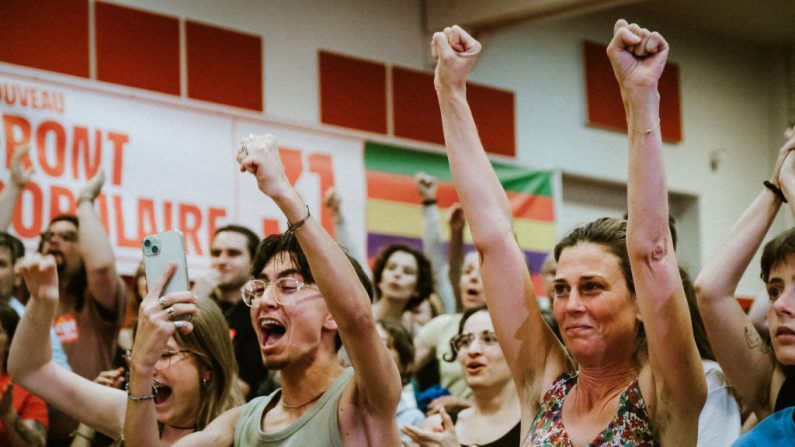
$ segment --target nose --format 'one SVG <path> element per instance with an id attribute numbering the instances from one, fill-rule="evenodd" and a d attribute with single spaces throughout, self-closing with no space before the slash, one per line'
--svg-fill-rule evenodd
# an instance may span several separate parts
<path id="1" fill-rule="evenodd" d="M 572 288 L 569 292 L 568 296 L 565 301 L 565 308 L 567 312 L 572 313 L 579 313 L 584 311 L 583 302 L 579 296 L 579 294 L 575 288 Z"/>
<path id="2" fill-rule="evenodd" d="M 780 297 L 773 303 L 773 307 L 776 313 L 781 315 L 785 315 L 789 317 L 795 317 L 795 285 L 787 287 Z"/>

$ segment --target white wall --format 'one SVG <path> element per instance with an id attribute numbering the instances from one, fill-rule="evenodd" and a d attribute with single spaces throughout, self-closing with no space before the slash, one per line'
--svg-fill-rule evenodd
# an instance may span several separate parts
<path id="1" fill-rule="evenodd" d="M 671 45 L 670 59 L 680 65 L 684 142 L 666 146 L 665 160 L 668 168 L 669 189 L 695 197 L 698 210 L 690 213 L 688 228 L 699 233 L 682 238 L 698 247 L 702 262 L 712 253 L 732 224 L 761 189 L 761 181 L 769 177 L 786 119 L 784 52 L 708 34 L 641 16 L 630 8 L 563 20 L 519 24 L 493 31 L 487 36 L 485 50 L 472 79 L 516 91 L 518 162 L 531 167 L 561 169 L 567 173 L 622 183 L 626 181 L 626 138 L 623 134 L 586 127 L 582 40 L 587 39 L 608 43 L 615 19 L 622 15 L 661 31 Z M 428 35 L 423 31 L 421 1 L 384 0 L 286 1 L 239 1 L 185 0 L 165 2 L 154 0 L 125 0 L 120 3 L 263 35 L 265 43 L 265 107 L 268 118 L 313 124 L 319 122 L 317 49 L 327 49 L 384 62 L 429 69 L 427 54 Z M 739 294 L 755 294 L 762 291 L 756 260 L 738 288 Z M 724 151 L 723 162 L 716 172 L 709 168 L 710 152 L 717 149 Z M 560 225 L 570 225 L 588 213 L 567 212 L 565 202 Z M 784 229 L 783 219 L 778 220 L 773 232 Z"/>
<path id="2" fill-rule="evenodd" d="M 784 55 L 771 49 L 679 28 L 675 25 L 635 16 L 629 12 L 628 18 L 661 31 L 671 45 L 670 60 L 680 65 L 684 142 L 664 145 L 669 189 L 697 197 L 699 222 L 690 229 L 699 231 L 701 261 L 708 259 L 731 226 L 762 188 L 761 182 L 769 177 L 786 122 L 783 95 L 785 82 Z M 587 127 L 582 46 L 584 38 L 608 44 L 614 22 L 623 12 L 603 13 L 556 22 L 521 24 L 489 34 L 485 51 L 473 75 L 474 79 L 515 90 L 517 95 L 517 137 L 520 159 L 524 164 L 545 168 L 561 169 L 567 173 L 625 183 L 627 174 L 626 138 L 623 134 Z M 758 276 L 758 263 L 756 259 L 738 288 L 738 293 L 753 295 L 764 290 Z M 593 206 L 568 211 L 564 192 L 564 208 L 560 214 L 562 227 L 571 227 L 594 212 Z M 709 153 L 717 148 L 724 152 L 723 161 L 717 172 L 709 168 Z M 604 210 L 614 216 L 616 207 L 607 201 Z M 771 233 L 783 230 L 783 223 L 778 222 Z M 701 264 L 691 262 L 691 270 L 696 273 Z"/>

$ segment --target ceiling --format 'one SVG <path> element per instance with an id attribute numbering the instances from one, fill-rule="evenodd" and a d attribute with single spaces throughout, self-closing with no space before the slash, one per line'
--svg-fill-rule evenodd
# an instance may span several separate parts
<path id="1" fill-rule="evenodd" d="M 795 16 L 795 0 L 573 0 L 503 0 L 486 2 L 481 0 L 425 0 L 427 30 L 435 30 L 454 22 L 469 28 L 496 28 L 524 21 L 542 19 L 559 19 L 619 8 L 631 8 L 693 28 L 705 30 L 735 39 L 765 44 L 795 44 L 795 27 L 792 23 Z"/>

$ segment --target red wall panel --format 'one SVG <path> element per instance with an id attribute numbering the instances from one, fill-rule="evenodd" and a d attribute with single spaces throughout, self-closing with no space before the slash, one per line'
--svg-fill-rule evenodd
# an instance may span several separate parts
<path id="1" fill-rule="evenodd" d="M 38 2 L 27 0 L 1 0 L 0 5 L 0 17 L 2 17 L 2 31 L 0 31 L 0 61 L 87 78 L 89 74 L 89 55 L 88 0 L 53 0 Z"/>
<path id="2" fill-rule="evenodd" d="M 444 144 L 444 140 L 440 113 L 433 81 L 433 74 L 400 67 L 392 67 L 394 135 L 400 137 L 413 139 L 440 144 Z"/>
<path id="3" fill-rule="evenodd" d="M 386 69 L 384 64 L 364 60 L 332 53 L 325 51 L 319 51 L 320 104 L 321 122 L 345 127 L 386 134 L 387 130 L 386 85 Z"/>
<path id="4" fill-rule="evenodd" d="M 440 144 L 444 144 L 441 120 L 433 78 L 433 74 L 395 66 L 392 71 L 393 89 L 394 132 L 396 136 Z M 511 156 L 515 156 L 515 132 L 514 93 L 478 84 L 467 83 L 467 98 L 472 110 L 484 148 L 489 153 Z"/>
<path id="5" fill-rule="evenodd" d="M 486 86 L 468 83 L 467 88 L 467 97 L 472 109 L 473 116 L 477 125 L 482 144 L 487 152 L 508 156 L 515 157 L 515 131 L 514 96 L 513 92 L 501 90 Z"/>
<path id="6" fill-rule="evenodd" d="M 191 21 L 186 21 L 188 96 L 195 99 L 209 101 L 259 111 L 263 111 L 263 72 L 262 41 L 261 37 L 224 29 Z"/>
<path id="7" fill-rule="evenodd" d="M 626 118 L 618 84 L 613 73 L 604 45 L 586 41 L 584 45 L 585 74 L 588 114 L 588 123 L 594 126 L 626 132 L 627 128 Z M 679 66 L 669 61 L 659 82 L 660 102 L 660 122 L 663 141 L 678 142 L 682 140 L 682 119 L 680 97 Z"/>
<path id="8" fill-rule="evenodd" d="M 95 2 L 96 22 L 97 79 L 108 82 L 176 95 L 180 95 L 179 28 L 179 23 L 177 18 L 137 10 L 102 2 Z"/>

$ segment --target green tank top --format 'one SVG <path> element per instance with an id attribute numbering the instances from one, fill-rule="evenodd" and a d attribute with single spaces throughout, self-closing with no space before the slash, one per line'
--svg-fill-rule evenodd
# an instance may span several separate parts
<path id="1" fill-rule="evenodd" d="M 343 447 L 340 432 L 337 413 L 339 401 L 346 387 L 353 375 L 353 368 L 346 368 L 343 372 L 324 393 L 313 407 L 292 424 L 279 432 L 265 433 L 260 428 L 260 424 L 263 419 L 264 411 L 272 400 L 280 398 L 281 390 L 276 391 L 270 395 L 256 398 L 246 404 L 236 426 L 234 438 L 234 446 L 300 447 L 315 446 Z"/>

